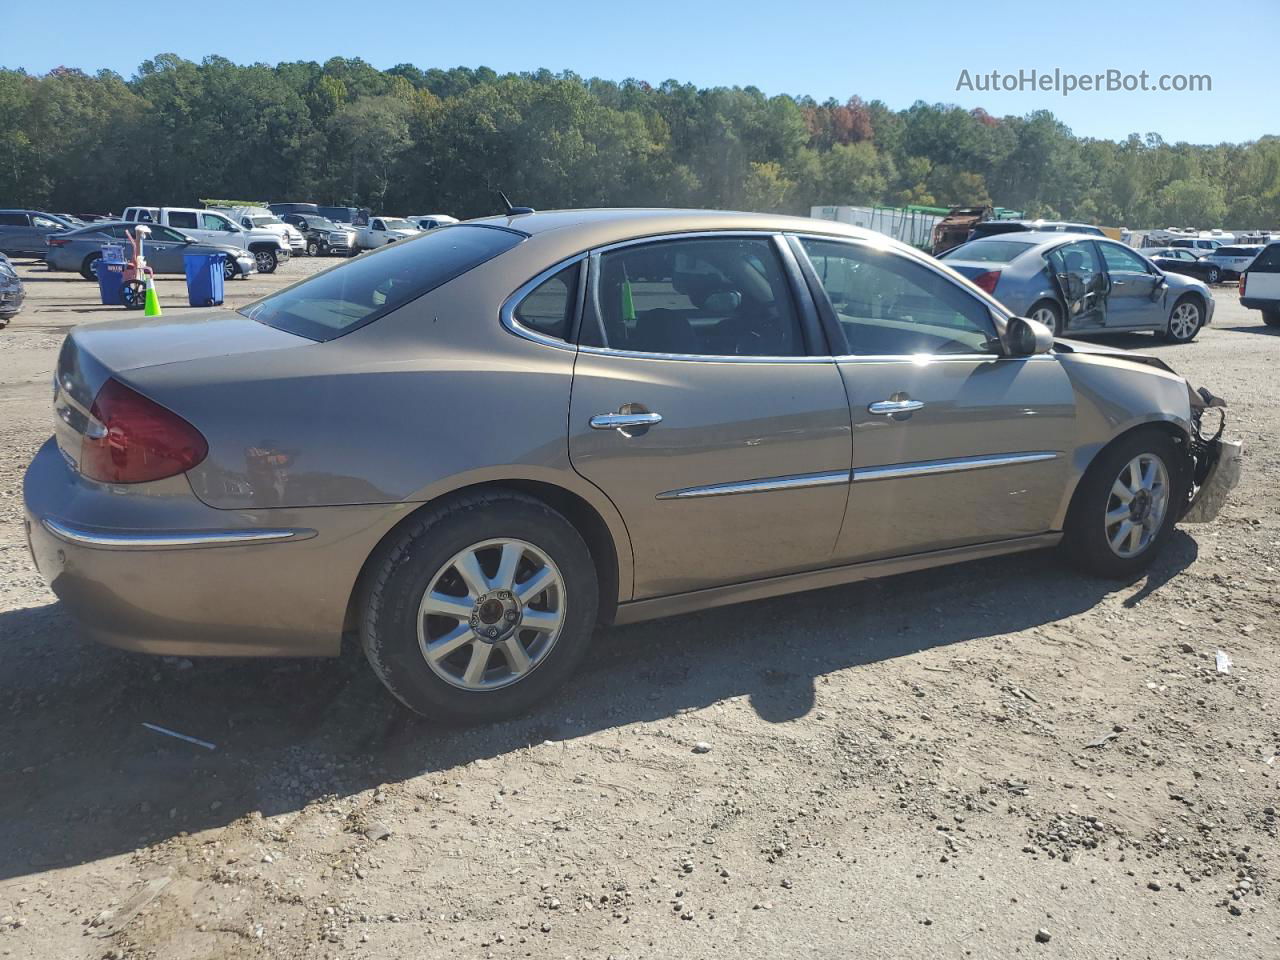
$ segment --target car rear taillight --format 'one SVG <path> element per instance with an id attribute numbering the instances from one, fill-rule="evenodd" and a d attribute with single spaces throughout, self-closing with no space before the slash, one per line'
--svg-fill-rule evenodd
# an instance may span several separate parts
<path id="1" fill-rule="evenodd" d="M 989 294 L 993 294 L 1002 272 L 998 270 L 983 272 L 972 279 L 976 285 Z"/>
<path id="2" fill-rule="evenodd" d="M 208 443 L 197 429 L 181 417 L 113 379 L 108 379 L 98 392 L 90 412 L 94 423 L 83 439 L 80 460 L 80 471 L 90 479 L 113 484 L 129 484 L 159 480 L 183 473 L 201 463 L 208 454 Z"/>
<path id="3" fill-rule="evenodd" d="M 69 239 L 65 237 L 53 236 L 46 236 L 46 243 L 48 247 L 64 247 L 69 241 Z"/>
<path id="4" fill-rule="evenodd" d="M 1238 290 L 1238 295 L 1243 297 L 1245 293 L 1248 273 L 1245 273 L 1240 275 Z"/>

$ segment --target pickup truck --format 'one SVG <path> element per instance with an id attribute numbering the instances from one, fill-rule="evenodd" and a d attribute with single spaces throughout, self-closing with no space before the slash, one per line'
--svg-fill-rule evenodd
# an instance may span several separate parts
<path id="1" fill-rule="evenodd" d="M 415 236 L 421 231 L 406 220 L 392 217 L 372 217 L 368 224 L 356 228 L 356 247 L 360 250 L 371 250 L 399 240 Z"/>
<path id="2" fill-rule="evenodd" d="M 1271 327 L 1280 327 L 1280 241 L 1269 243 L 1256 257 L 1241 276 L 1239 288 L 1240 303 L 1244 308 L 1260 310 L 1265 324 Z"/>
<path id="3" fill-rule="evenodd" d="M 211 204 L 206 209 L 214 210 L 227 216 L 247 230 L 262 229 L 276 234 L 290 247 L 291 255 L 298 256 L 305 252 L 306 246 L 303 234 L 295 227 L 288 225 L 282 218 L 263 206 L 242 206 L 228 207 Z"/>
<path id="4" fill-rule="evenodd" d="M 287 260 L 291 255 L 290 244 L 275 232 L 262 229 L 244 229 L 222 213 L 194 208 L 133 206 L 125 209 L 122 219 L 126 221 L 160 224 L 176 229 L 196 239 L 235 246 L 253 254 L 258 272 L 272 274 L 281 261 Z"/>

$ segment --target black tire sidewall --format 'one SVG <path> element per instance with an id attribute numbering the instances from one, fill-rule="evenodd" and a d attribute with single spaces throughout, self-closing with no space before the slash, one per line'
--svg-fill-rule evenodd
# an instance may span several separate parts
<path id="1" fill-rule="evenodd" d="M 97 281 L 96 273 L 94 272 L 93 265 L 102 259 L 102 254 L 89 254 L 82 263 L 81 274 L 86 280 Z"/>
<path id="2" fill-rule="evenodd" d="M 1178 447 L 1168 435 L 1158 428 L 1143 428 L 1121 437 L 1099 453 L 1081 480 L 1070 507 L 1064 531 L 1064 545 L 1073 562 L 1085 572 L 1106 578 L 1126 579 L 1138 576 L 1158 555 L 1173 532 L 1180 505 L 1185 498 L 1187 480 Z M 1157 454 L 1164 462 L 1171 484 L 1170 500 L 1163 524 L 1145 551 L 1133 558 L 1121 558 L 1112 551 L 1106 538 L 1103 520 L 1111 488 L 1124 465 L 1143 452 Z"/>
<path id="3" fill-rule="evenodd" d="M 395 697 L 414 711 L 440 721 L 456 723 L 489 722 L 524 712 L 566 681 L 586 654 L 595 626 L 598 601 L 598 579 L 590 551 L 576 530 L 564 517 L 541 502 L 518 495 L 489 495 L 459 500 L 435 510 L 421 522 L 413 522 L 384 551 L 371 570 L 369 589 L 365 591 L 360 633 L 365 652 L 376 673 Z M 564 579 L 568 606 L 562 631 L 550 653 L 525 678 L 498 690 L 480 692 L 458 689 L 437 676 L 426 663 L 418 646 L 417 617 L 421 597 L 434 575 L 458 552 L 478 542 L 503 537 L 524 540 L 537 546 L 553 560 Z"/>

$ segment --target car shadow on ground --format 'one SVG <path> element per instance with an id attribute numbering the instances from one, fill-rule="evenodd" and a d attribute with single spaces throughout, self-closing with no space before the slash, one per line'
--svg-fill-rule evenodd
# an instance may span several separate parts
<path id="1" fill-rule="evenodd" d="M 1225 330 L 1257 334 L 1268 336 L 1280 336 L 1280 327 L 1271 327 L 1260 322 L 1256 325 L 1241 325 L 1218 328 Z"/>
<path id="2" fill-rule="evenodd" d="M 268 815 L 297 811 L 318 797 L 344 796 L 537 744 L 658 719 L 742 695 L 764 721 L 778 723 L 804 716 L 815 704 L 816 683 L 831 673 L 1047 624 L 1093 607 L 1103 596 L 1119 590 L 1131 608 L 1194 562 L 1196 541 L 1178 530 L 1146 579 L 1125 585 L 1078 576 L 1051 551 L 1000 558 L 736 606 L 600 632 L 591 658 L 553 702 L 515 720 L 471 729 L 444 728 L 415 716 L 389 698 L 355 650 L 335 661 L 189 660 L 128 654 L 84 642 L 58 603 L 0 614 L 0 643 L 7 665 L 0 728 L 0 880 L 119 854 L 187 832 L 222 826 L 253 810 Z M 149 731 L 144 721 L 214 743 L 215 751 Z"/>

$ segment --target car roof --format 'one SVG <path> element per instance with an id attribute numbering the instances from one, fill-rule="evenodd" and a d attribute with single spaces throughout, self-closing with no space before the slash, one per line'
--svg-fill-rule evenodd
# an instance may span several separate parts
<path id="1" fill-rule="evenodd" d="M 882 234 L 829 220 L 783 215 L 695 209 L 596 208 L 590 209 L 550 210 L 526 214 L 480 218 L 463 222 L 513 229 L 535 237 L 556 232 L 556 239 L 567 245 L 584 248 L 637 238 L 667 234 L 733 230 L 807 233 L 868 240 L 901 247 L 906 246 Z"/>

